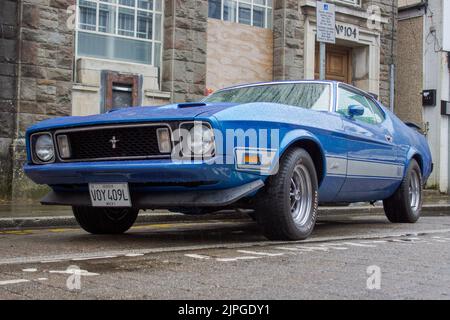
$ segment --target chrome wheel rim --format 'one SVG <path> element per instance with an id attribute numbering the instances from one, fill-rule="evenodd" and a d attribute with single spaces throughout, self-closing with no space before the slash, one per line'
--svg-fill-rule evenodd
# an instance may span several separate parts
<path id="1" fill-rule="evenodd" d="M 411 176 L 409 186 L 409 192 L 410 206 L 412 210 L 417 211 L 419 208 L 421 197 L 420 179 L 418 174 L 414 169 L 411 173 Z"/>
<path id="2" fill-rule="evenodd" d="M 310 175 L 308 169 L 302 164 L 297 164 L 294 169 L 291 179 L 290 186 L 290 208 L 291 214 L 295 224 L 298 226 L 304 226 L 308 220 L 311 209 L 312 203 L 312 184 Z"/>

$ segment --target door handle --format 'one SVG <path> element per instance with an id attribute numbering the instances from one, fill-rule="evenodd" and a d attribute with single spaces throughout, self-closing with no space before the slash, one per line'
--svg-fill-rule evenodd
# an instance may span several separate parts
<path id="1" fill-rule="evenodd" d="M 391 143 L 393 141 L 393 137 L 389 135 L 385 135 L 385 138 L 387 142 Z"/>

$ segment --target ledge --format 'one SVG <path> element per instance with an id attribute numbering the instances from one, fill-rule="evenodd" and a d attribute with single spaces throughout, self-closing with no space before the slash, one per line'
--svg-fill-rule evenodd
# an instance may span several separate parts
<path id="1" fill-rule="evenodd" d="M 161 99 L 165 99 L 170 100 L 171 98 L 171 93 L 169 92 L 153 90 L 144 90 L 144 93 L 146 97 L 157 98 Z"/>
<path id="2" fill-rule="evenodd" d="M 76 83 L 72 85 L 72 90 L 81 91 L 93 92 L 97 92 L 99 91 L 99 87 L 97 86 L 88 85 L 77 83 Z"/>

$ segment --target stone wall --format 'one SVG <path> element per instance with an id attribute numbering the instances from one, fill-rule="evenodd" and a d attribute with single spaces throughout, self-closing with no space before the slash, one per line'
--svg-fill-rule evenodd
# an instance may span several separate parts
<path id="1" fill-rule="evenodd" d="M 11 147 L 13 139 L 13 134 L 15 130 L 16 98 L 16 88 L 17 80 L 16 76 L 17 48 L 17 37 L 18 33 L 17 20 L 17 2 L 12 0 L 3 0 L 0 4 L 0 124 L 0 199 L 9 198 L 11 191 L 11 181 L 12 151 Z"/>
<path id="2" fill-rule="evenodd" d="M 42 193 L 42 188 L 35 185 L 24 176 L 22 168 L 26 158 L 24 137 L 26 128 L 35 123 L 44 119 L 57 116 L 70 115 L 71 111 L 71 97 L 74 31 L 69 28 L 68 22 L 70 15 L 67 10 L 76 0 L 22 0 L 18 9 L 22 18 L 19 24 L 17 83 L 17 101 L 16 126 L 13 137 L 12 148 L 13 169 L 12 174 L 12 198 L 25 198 Z"/>
<path id="3" fill-rule="evenodd" d="M 299 7 L 300 1 L 296 0 L 274 0 L 273 44 L 274 45 L 273 76 L 274 80 L 290 80 L 303 79 L 303 67 L 304 59 L 303 50 L 304 28 L 303 24 L 304 17 Z"/>
<path id="4" fill-rule="evenodd" d="M 380 84 L 379 99 L 384 105 L 389 106 L 390 104 L 390 65 L 393 64 L 396 68 L 397 56 L 397 40 L 398 18 L 398 0 L 366 0 L 362 3 L 364 10 L 369 6 L 378 6 L 381 10 L 382 17 L 388 19 L 388 23 L 382 24 L 380 50 Z"/>
<path id="5" fill-rule="evenodd" d="M 205 94 L 206 68 L 207 32 L 208 0 L 165 0 L 164 25 L 163 75 L 162 90 L 167 91 L 172 93 L 172 100 L 177 102 L 184 101 L 194 101 L 202 98 Z"/>

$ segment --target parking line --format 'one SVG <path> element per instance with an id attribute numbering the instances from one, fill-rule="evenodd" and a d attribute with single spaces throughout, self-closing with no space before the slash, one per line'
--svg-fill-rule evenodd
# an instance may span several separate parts
<path id="1" fill-rule="evenodd" d="M 16 284 L 28 282 L 31 280 L 21 279 L 15 279 L 13 280 L 0 281 L 0 286 L 8 285 L 12 284 Z"/>

